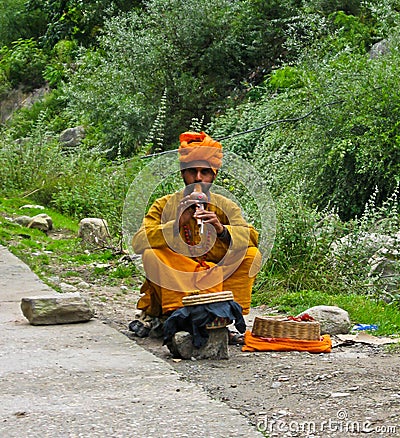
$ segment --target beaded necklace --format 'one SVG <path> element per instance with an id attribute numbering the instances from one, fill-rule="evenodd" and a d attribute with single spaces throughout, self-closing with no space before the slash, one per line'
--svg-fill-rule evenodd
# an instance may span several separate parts
<path id="1" fill-rule="evenodd" d="M 191 231 L 188 225 L 184 225 L 183 227 L 184 229 L 185 239 L 188 246 L 191 257 L 198 261 L 199 265 L 205 267 L 210 267 L 206 264 L 205 260 L 208 254 L 208 250 L 210 249 L 211 234 L 209 230 L 207 231 L 205 247 L 207 250 L 205 253 L 200 256 L 195 256 L 195 252 L 193 247 L 197 247 L 197 249 L 201 249 L 204 248 L 204 244 L 200 246 L 199 243 L 197 246 L 192 240 L 191 235 Z"/>

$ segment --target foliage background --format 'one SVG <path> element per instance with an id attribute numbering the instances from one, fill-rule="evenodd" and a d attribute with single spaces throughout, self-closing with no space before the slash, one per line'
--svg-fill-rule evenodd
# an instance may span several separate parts
<path id="1" fill-rule="evenodd" d="M 140 1 L 72 0 L 66 1 L 3 1 L 0 7 L 0 70 L 1 132 L 0 143 L 0 196 L 26 196 L 78 219 L 88 215 L 106 217 L 115 236 L 120 236 L 122 206 L 127 189 L 143 165 L 142 154 L 176 148 L 179 132 L 190 129 L 203 129 L 219 139 L 248 130 L 255 131 L 223 140 L 224 147 L 249 160 L 267 182 L 276 204 L 278 230 L 273 254 L 259 276 L 256 287 L 256 300 L 267 301 L 274 295 L 305 290 L 368 294 L 380 298 L 388 291 L 367 286 L 367 257 L 357 235 L 374 232 L 397 237 L 399 212 L 397 195 L 400 176 L 399 77 L 400 5 L 397 0 L 362 1 L 352 0 L 239 0 L 152 0 Z M 67 150 L 59 141 L 60 132 L 72 126 L 84 126 L 86 135 L 79 147 Z M 332 263 L 331 246 L 345 235 L 353 236 L 354 247 L 338 262 Z"/>

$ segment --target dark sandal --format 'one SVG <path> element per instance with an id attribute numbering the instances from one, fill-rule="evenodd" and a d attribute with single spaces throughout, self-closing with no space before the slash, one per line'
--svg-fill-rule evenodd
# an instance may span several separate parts
<path id="1" fill-rule="evenodd" d="M 239 333 L 231 332 L 229 332 L 229 345 L 244 345 L 244 335 Z"/>
<path id="2" fill-rule="evenodd" d="M 133 332 L 137 337 L 143 338 L 148 336 L 150 331 L 150 328 L 145 326 L 144 323 L 138 320 L 133 320 L 129 325 L 129 330 Z"/>

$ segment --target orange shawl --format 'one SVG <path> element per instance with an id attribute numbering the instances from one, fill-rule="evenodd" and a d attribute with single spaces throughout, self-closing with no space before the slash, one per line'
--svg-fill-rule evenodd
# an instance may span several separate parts
<path id="1" fill-rule="evenodd" d="M 300 340 L 285 338 L 267 338 L 255 336 L 249 331 L 246 331 L 244 338 L 245 344 L 242 348 L 242 351 L 248 351 L 252 352 L 257 351 L 306 351 L 312 353 L 327 353 L 331 352 L 332 345 L 331 340 L 329 335 L 323 335 L 320 340 Z"/>

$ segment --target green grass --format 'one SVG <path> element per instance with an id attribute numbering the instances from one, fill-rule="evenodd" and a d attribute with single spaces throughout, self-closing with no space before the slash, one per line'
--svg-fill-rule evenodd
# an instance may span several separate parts
<path id="1" fill-rule="evenodd" d="M 378 330 L 373 333 L 379 335 L 400 335 L 400 310 L 394 305 L 389 305 L 382 301 L 377 301 L 367 296 L 338 294 L 332 295 L 320 291 L 308 290 L 309 291 L 290 292 L 284 293 L 278 296 L 270 298 L 268 304 L 278 310 L 291 315 L 296 315 L 314 306 L 320 305 L 337 306 L 347 311 L 352 323 L 369 324 L 374 324 L 378 325 Z"/>
<path id="2" fill-rule="evenodd" d="M 126 265 L 117 261 L 122 255 L 112 249 L 91 248 L 82 244 L 77 235 L 79 225 L 77 221 L 67 217 L 49 208 L 41 209 L 20 209 L 21 205 L 36 204 L 30 200 L 14 198 L 10 199 L 0 198 L 0 244 L 8 247 L 10 251 L 26 263 L 43 280 L 48 283 L 47 278 L 56 274 L 65 278 L 76 276 L 81 277 L 83 268 L 89 281 L 100 277 L 106 284 L 118 284 L 133 285 L 137 286 L 138 278 L 136 267 L 132 264 Z M 21 215 L 33 216 L 39 213 L 46 213 L 52 218 L 54 227 L 53 233 L 46 234 L 42 231 L 21 226 L 9 220 Z M 96 263 L 110 265 L 106 267 L 96 267 Z"/>
<path id="3" fill-rule="evenodd" d="M 61 214 L 55 210 L 47 207 L 43 210 L 44 209 L 39 209 L 27 208 L 21 209 L 22 206 L 27 205 L 36 205 L 37 203 L 29 199 L 13 198 L 0 198 L 0 210 L 4 215 L 15 216 L 23 216 L 21 215 L 33 216 L 41 213 L 45 213 L 49 215 L 52 219 L 53 223 L 56 228 L 68 230 L 74 233 L 78 231 L 79 226 L 77 222 Z"/>

